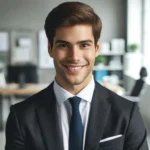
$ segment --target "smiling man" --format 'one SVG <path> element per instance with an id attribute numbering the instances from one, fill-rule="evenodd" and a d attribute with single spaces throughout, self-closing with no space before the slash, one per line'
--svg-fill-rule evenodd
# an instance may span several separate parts
<path id="1" fill-rule="evenodd" d="M 5 150 L 148 150 L 146 139 L 146 132 L 137 104 L 129 101 L 119 96 L 102 86 L 94 80 L 92 72 L 96 56 L 98 56 L 100 51 L 100 36 L 102 25 L 100 18 L 95 13 L 91 7 L 83 3 L 77 2 L 65 2 L 53 9 L 48 15 L 45 22 L 45 29 L 48 40 L 48 49 L 49 55 L 53 58 L 56 71 L 56 75 L 54 81 L 47 88 L 18 104 L 11 106 L 11 111 L 9 115 L 6 127 L 6 145 Z"/>
<path id="2" fill-rule="evenodd" d="M 52 58 L 54 58 L 54 62 L 56 70 L 56 82 L 62 87 L 69 92 L 75 95 L 88 85 L 92 78 L 92 72 L 95 60 L 95 58 L 99 53 L 99 47 L 100 49 L 99 43 L 99 39 L 96 44 L 96 46 L 94 42 L 95 42 L 94 37 L 92 31 L 92 26 L 87 24 L 78 24 L 73 26 L 61 27 L 56 30 L 55 36 L 53 40 L 53 47 L 51 47 L 50 41 L 48 47 L 49 49 L 49 53 Z"/>

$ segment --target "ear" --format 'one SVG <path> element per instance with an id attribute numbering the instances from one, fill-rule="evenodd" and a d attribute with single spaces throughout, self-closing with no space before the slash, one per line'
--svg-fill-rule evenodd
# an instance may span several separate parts
<path id="1" fill-rule="evenodd" d="M 96 58 L 100 53 L 100 38 L 97 42 L 96 47 Z"/>
<path id="2" fill-rule="evenodd" d="M 51 45 L 48 39 L 48 52 L 51 58 L 52 57 L 53 59 L 53 53 Z"/>

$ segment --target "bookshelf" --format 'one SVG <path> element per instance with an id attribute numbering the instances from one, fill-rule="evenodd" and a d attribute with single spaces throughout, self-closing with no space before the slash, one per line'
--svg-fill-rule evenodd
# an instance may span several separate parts
<path id="1" fill-rule="evenodd" d="M 102 82 L 103 81 L 105 76 L 109 76 L 110 77 L 109 80 L 114 80 L 111 82 L 116 82 L 116 84 L 121 85 L 123 84 L 123 78 L 124 66 L 123 57 L 125 53 L 126 52 L 117 52 L 109 51 L 111 52 L 104 53 L 104 52 L 99 55 L 101 57 L 103 57 L 104 61 L 104 63 L 100 63 L 100 64 L 94 66 L 93 70 L 95 79 L 99 82 Z M 119 81 L 116 81 L 117 80 Z"/>

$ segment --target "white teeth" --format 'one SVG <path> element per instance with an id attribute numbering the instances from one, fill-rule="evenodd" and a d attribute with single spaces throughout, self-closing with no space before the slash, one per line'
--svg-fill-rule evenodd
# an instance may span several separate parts
<path id="1" fill-rule="evenodd" d="M 67 67 L 71 70 L 77 70 L 81 68 L 82 67 Z"/>

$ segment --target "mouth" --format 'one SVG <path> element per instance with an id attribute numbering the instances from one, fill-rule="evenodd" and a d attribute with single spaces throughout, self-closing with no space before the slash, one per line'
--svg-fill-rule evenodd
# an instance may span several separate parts
<path id="1" fill-rule="evenodd" d="M 78 73 L 82 70 L 85 65 L 64 65 L 63 63 L 64 68 L 68 71 L 66 72 L 73 73 Z"/>

